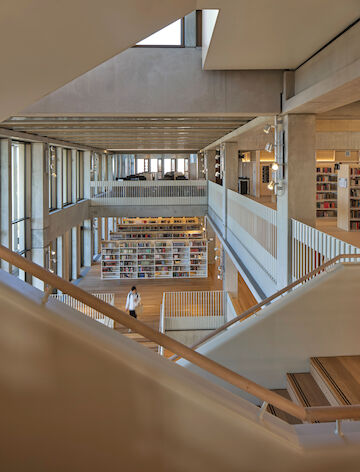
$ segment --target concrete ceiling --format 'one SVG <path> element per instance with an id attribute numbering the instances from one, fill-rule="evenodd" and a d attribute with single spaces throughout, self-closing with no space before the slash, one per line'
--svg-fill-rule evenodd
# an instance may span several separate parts
<path id="1" fill-rule="evenodd" d="M 101 0 L 63 0 L 58 2 L 46 0 L 1 0 L 0 12 L 1 73 L 0 78 L 0 121 L 22 110 L 37 100 L 86 72 L 196 8 L 196 0 L 166 0 Z"/>
<path id="2" fill-rule="evenodd" d="M 1 124 L 5 128 L 84 145 L 110 150 L 172 150 L 176 151 L 187 150 L 196 151 L 244 124 L 249 121 L 252 117 L 230 117 L 226 116 L 206 117 L 163 116 L 159 117 L 102 117 L 98 116 L 58 117 L 15 117 Z"/>
<path id="3" fill-rule="evenodd" d="M 198 0 L 198 6 L 202 8 L 219 8 L 219 12 L 204 64 L 204 69 L 293 69 L 297 67 L 351 24 L 360 17 L 360 0 L 354 0 L 220 0 Z"/>

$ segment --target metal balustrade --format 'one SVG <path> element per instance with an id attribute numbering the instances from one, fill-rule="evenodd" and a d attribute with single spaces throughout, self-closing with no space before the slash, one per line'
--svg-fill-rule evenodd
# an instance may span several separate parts
<path id="1" fill-rule="evenodd" d="M 207 205 L 207 182 L 204 180 L 187 181 L 101 181 L 91 182 L 91 206 L 106 205 L 121 205 L 125 206 L 142 205 Z"/>

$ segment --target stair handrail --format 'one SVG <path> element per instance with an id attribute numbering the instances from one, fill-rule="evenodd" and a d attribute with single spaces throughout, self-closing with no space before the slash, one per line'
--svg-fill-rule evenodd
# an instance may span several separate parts
<path id="1" fill-rule="evenodd" d="M 360 405 L 350 405 L 335 407 L 315 407 L 305 408 L 260 385 L 255 382 L 240 375 L 162 333 L 156 331 L 142 322 L 130 316 L 121 310 L 105 302 L 29 260 L 0 244 L 0 258 L 12 265 L 43 281 L 48 286 L 43 297 L 42 303 L 46 303 L 52 289 L 55 288 L 73 297 L 137 333 L 182 357 L 213 375 L 263 401 L 263 405 L 271 404 L 283 411 L 303 421 L 313 421 L 319 418 L 323 420 L 360 419 Z M 265 411 L 262 408 L 260 419 Z"/>
<path id="2" fill-rule="evenodd" d="M 278 291 L 242 313 L 238 315 L 204 337 L 191 346 L 192 350 L 199 347 L 210 339 L 216 336 L 237 322 L 242 321 L 259 311 L 263 306 L 267 305 L 287 292 L 291 290 L 300 284 L 307 281 L 315 276 L 319 273 L 324 271 L 328 266 L 335 264 L 338 260 L 343 259 L 356 258 L 356 259 L 360 258 L 360 254 L 340 254 L 322 264 L 315 269 Z M 178 361 L 181 357 L 174 355 L 168 358 L 173 361 Z"/>

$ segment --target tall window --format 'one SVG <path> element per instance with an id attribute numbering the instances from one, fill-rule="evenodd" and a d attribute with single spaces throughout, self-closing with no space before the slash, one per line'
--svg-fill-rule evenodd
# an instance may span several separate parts
<path id="1" fill-rule="evenodd" d="M 84 155 L 82 151 L 77 151 L 76 156 L 76 200 L 78 201 L 83 199 L 84 197 Z"/>
<path id="2" fill-rule="evenodd" d="M 172 159 L 170 158 L 165 158 L 164 161 L 164 174 L 169 173 L 167 172 L 171 172 L 172 168 L 172 161 L 171 163 Z"/>
<path id="3" fill-rule="evenodd" d="M 27 250 L 26 243 L 26 238 L 28 227 L 28 219 L 26 213 L 26 172 L 25 149 L 25 145 L 22 143 L 12 143 L 11 156 L 11 168 L 12 190 L 12 245 L 11 249 L 21 255 L 25 255 Z M 13 273 L 23 279 L 25 275 L 24 272 L 13 266 Z"/>
<path id="4" fill-rule="evenodd" d="M 179 19 L 155 33 L 136 44 L 139 46 L 165 46 L 180 47 L 184 45 L 184 19 Z"/>
<path id="5" fill-rule="evenodd" d="M 150 171 L 153 173 L 157 173 L 158 171 L 158 159 L 156 158 L 151 158 L 150 163 Z"/>
<path id="6" fill-rule="evenodd" d="M 144 159 L 142 158 L 138 158 L 136 159 L 137 169 L 137 173 L 143 173 L 145 170 L 145 166 Z"/>
<path id="7" fill-rule="evenodd" d="M 50 146 L 48 154 L 49 181 L 49 210 L 53 210 L 57 208 L 57 168 L 56 149 L 54 146 Z"/>
<path id="8" fill-rule="evenodd" d="M 184 164 L 185 159 L 183 158 L 178 158 L 176 159 L 177 165 L 177 171 L 183 173 L 185 172 L 185 162 Z"/>
<path id="9" fill-rule="evenodd" d="M 63 189 L 63 207 L 71 203 L 72 203 L 72 169 L 71 154 L 71 150 L 67 149 L 63 149 L 62 155 Z"/>

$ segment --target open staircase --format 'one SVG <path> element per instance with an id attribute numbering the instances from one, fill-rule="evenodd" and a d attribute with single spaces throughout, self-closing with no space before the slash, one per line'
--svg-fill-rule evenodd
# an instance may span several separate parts
<path id="1" fill-rule="evenodd" d="M 287 388 L 274 390 L 277 393 L 301 406 L 306 407 L 336 406 L 347 405 L 355 405 L 360 403 L 360 355 L 350 356 L 314 357 L 310 358 L 310 372 L 298 373 L 287 373 Z M 292 424 L 299 424 L 301 421 L 283 412 L 272 405 L 268 405 L 267 410 L 274 415 Z"/>

